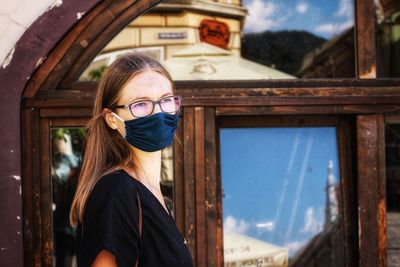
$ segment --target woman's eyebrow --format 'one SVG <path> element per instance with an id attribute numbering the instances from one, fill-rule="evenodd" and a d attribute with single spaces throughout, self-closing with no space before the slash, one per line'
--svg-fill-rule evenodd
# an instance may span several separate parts
<path id="1" fill-rule="evenodd" d="M 145 96 L 141 97 L 136 97 L 130 100 L 129 103 L 130 103 L 142 100 L 152 100 L 149 97 Z M 171 96 L 174 94 L 171 92 L 169 92 L 164 94 L 159 98 L 161 99 L 167 96 Z"/>

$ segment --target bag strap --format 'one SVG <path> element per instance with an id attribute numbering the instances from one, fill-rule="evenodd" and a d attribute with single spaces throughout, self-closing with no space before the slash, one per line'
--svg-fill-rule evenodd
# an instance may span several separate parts
<path id="1" fill-rule="evenodd" d="M 138 222 L 139 228 L 139 239 L 141 239 L 142 233 L 142 212 L 140 199 L 138 191 L 137 193 L 138 206 L 139 224 Z M 138 267 L 138 261 L 137 259 L 135 266 L 136 267 Z"/>
<path id="2" fill-rule="evenodd" d="M 140 198 L 138 192 L 137 193 L 138 206 L 139 216 L 139 236 L 141 239 L 142 231 L 142 212 Z"/>

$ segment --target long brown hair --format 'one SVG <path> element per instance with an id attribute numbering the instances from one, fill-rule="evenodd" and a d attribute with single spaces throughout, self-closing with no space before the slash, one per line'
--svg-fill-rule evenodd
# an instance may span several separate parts
<path id="1" fill-rule="evenodd" d="M 126 83 L 136 75 L 146 70 L 153 70 L 158 72 L 170 80 L 173 88 L 174 86 L 171 77 L 164 67 L 155 59 L 142 53 L 135 52 L 127 54 L 119 58 L 110 65 L 100 80 L 94 103 L 93 116 L 87 125 L 88 131 L 85 142 L 84 157 L 75 196 L 73 200 L 70 212 L 70 223 L 74 228 L 78 223 L 82 223 L 86 204 L 90 194 L 98 180 L 104 175 L 110 173 L 123 166 L 134 167 L 134 155 L 128 145 L 119 132 L 110 128 L 106 123 L 104 117 L 104 108 L 110 109 L 117 104 L 120 92 Z"/>

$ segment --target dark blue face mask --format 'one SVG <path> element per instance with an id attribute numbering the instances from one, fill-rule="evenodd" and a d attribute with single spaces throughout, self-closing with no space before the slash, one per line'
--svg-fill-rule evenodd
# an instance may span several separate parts
<path id="1" fill-rule="evenodd" d="M 160 112 L 149 116 L 131 120 L 125 121 L 116 114 L 114 112 L 114 115 L 125 123 L 125 134 L 124 138 L 129 144 L 142 150 L 148 152 L 152 152 L 160 150 L 172 144 L 174 136 L 175 129 L 177 128 L 178 124 L 179 117 L 177 113 L 171 114 L 163 112 Z"/>

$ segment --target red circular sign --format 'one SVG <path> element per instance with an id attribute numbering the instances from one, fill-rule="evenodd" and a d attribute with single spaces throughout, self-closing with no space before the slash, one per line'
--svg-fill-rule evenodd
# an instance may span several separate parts
<path id="1" fill-rule="evenodd" d="M 199 28 L 200 36 L 200 41 L 205 42 L 227 49 L 229 41 L 230 35 L 229 27 L 226 23 L 217 21 L 215 20 L 204 19 L 201 23 Z"/>

